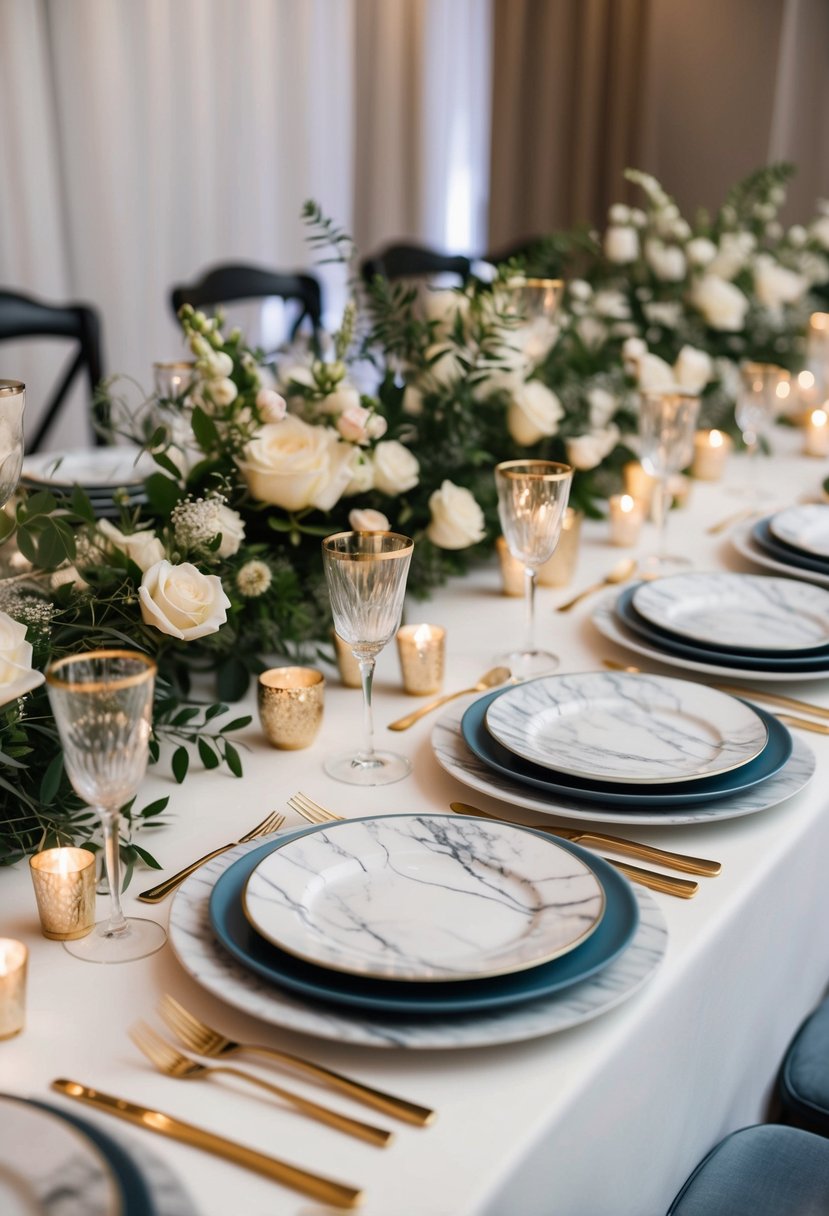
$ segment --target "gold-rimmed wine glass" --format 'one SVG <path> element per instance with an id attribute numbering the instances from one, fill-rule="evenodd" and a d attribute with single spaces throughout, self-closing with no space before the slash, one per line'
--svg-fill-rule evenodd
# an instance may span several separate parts
<path id="1" fill-rule="evenodd" d="M 401 618 L 407 578 L 414 542 L 408 537 L 390 532 L 352 532 L 334 534 L 322 541 L 323 561 L 336 633 L 349 645 L 360 667 L 364 710 L 364 743 L 361 750 L 331 757 L 324 763 L 325 771 L 337 779 L 352 784 L 371 786 L 392 783 L 405 777 L 412 770 L 409 760 L 395 753 L 374 749 L 371 699 L 374 669 L 377 656 L 397 630 Z"/>
<path id="2" fill-rule="evenodd" d="M 47 668 L 46 679 L 48 693 L 63 748 L 66 770 L 75 793 L 97 811 L 102 826 L 105 865 L 111 901 L 110 918 L 98 924 L 90 936 L 63 943 L 69 953 L 91 962 L 114 963 L 140 959 L 158 950 L 166 940 L 166 931 L 154 921 L 125 917 L 121 905 L 121 880 L 119 828 L 120 808 L 136 794 L 147 767 L 156 665 L 147 655 L 127 650 L 102 650 L 84 652 L 59 659 Z"/>
<path id="3" fill-rule="evenodd" d="M 510 324 L 508 345 L 519 348 L 533 364 L 541 363 L 557 340 L 559 330 L 557 318 L 564 290 L 564 280 L 547 278 L 525 278 L 520 276 L 500 284 L 496 287 L 496 299 L 499 309 Z"/>
<path id="4" fill-rule="evenodd" d="M 758 458 L 769 428 L 784 408 L 791 391 L 791 376 L 787 370 L 774 364 L 755 362 L 745 362 L 739 367 L 740 378 L 735 405 L 735 418 L 748 452 L 747 461 L 747 481 L 739 492 L 753 500 L 762 501 L 763 495 L 757 479 Z"/>
<path id="5" fill-rule="evenodd" d="M 557 655 L 537 647 L 535 640 L 534 603 L 537 570 L 552 556 L 558 543 L 574 470 L 568 465 L 547 460 L 529 459 L 503 462 L 497 465 L 495 471 L 499 515 L 502 531 L 510 552 L 524 567 L 527 637 L 524 649 L 511 652 L 499 660 L 509 667 L 514 677 L 525 678 L 552 670 L 560 663 Z"/>
<path id="6" fill-rule="evenodd" d="M 663 575 L 691 563 L 683 556 L 670 556 L 667 552 L 667 526 L 670 503 L 669 478 L 690 464 L 693 454 L 694 437 L 700 405 L 699 396 L 678 390 L 664 391 L 641 392 L 639 404 L 639 433 L 640 461 L 646 472 L 656 479 L 654 506 L 659 532 L 657 553 L 645 560 L 646 574 Z"/>

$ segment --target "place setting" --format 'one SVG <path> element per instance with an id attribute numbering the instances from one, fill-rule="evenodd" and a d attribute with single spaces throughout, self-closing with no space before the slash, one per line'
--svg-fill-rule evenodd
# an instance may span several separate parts
<path id="1" fill-rule="evenodd" d="M 731 542 L 736 551 L 754 563 L 776 572 L 829 589 L 829 505 L 822 503 L 806 503 L 789 507 L 744 524 L 732 533 Z"/>
<path id="2" fill-rule="evenodd" d="M 74 487 L 79 487 L 89 499 L 97 517 L 112 520 L 122 519 L 122 508 L 142 507 L 148 503 L 144 480 L 156 469 L 152 458 L 146 450 L 134 445 L 121 445 L 71 450 L 59 453 L 36 453 L 24 456 L 20 479 L 21 486 L 33 492 L 46 490 L 59 500 L 70 496 Z"/>

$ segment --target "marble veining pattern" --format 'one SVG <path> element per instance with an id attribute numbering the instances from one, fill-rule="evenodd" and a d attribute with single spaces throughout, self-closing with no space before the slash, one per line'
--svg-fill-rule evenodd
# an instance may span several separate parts
<path id="1" fill-rule="evenodd" d="M 297 998 L 264 981 L 240 966 L 215 942 L 209 922 L 209 897 L 217 877 L 231 864 L 262 841 L 238 847 L 209 862 L 183 883 L 173 900 L 169 925 L 170 941 L 178 960 L 195 981 L 223 1001 L 274 1026 L 344 1043 L 382 1048 L 427 1049 L 455 1049 L 496 1045 L 540 1037 L 588 1021 L 630 998 L 654 974 L 666 951 L 668 936 L 664 916 L 656 901 L 644 888 L 634 888 L 640 915 L 639 925 L 629 948 L 603 971 L 563 992 L 487 1013 L 430 1018 L 371 1015 L 362 1010 L 354 1013 Z"/>
<path id="2" fill-rule="evenodd" d="M 541 678 L 518 685 L 494 700 L 486 712 L 486 723 L 492 735 L 510 751 L 534 763 L 575 776 L 625 783 L 669 783 L 710 776 L 737 768 L 758 755 L 767 741 L 766 725 L 749 707 L 713 689 L 673 678 L 614 672 L 592 672 Z"/>
<path id="3" fill-rule="evenodd" d="M 829 558 L 829 505 L 812 503 L 788 508 L 770 517 L 769 526 L 773 535 L 786 544 L 823 558 Z"/>
<path id="4" fill-rule="evenodd" d="M 435 724 L 430 738 L 436 759 L 447 772 L 468 787 L 523 808 L 554 815 L 558 818 L 607 823 L 664 825 L 702 822 L 752 814 L 772 807 L 798 793 L 812 779 L 816 763 L 813 751 L 801 738 L 794 738 L 792 756 L 779 773 L 760 784 L 712 803 L 695 804 L 672 808 L 667 804 L 659 811 L 600 809 L 597 804 L 581 802 L 563 795 L 545 798 L 541 793 L 491 770 L 470 751 L 461 734 L 460 725 L 464 709 L 452 708 Z"/>
<path id="5" fill-rule="evenodd" d="M 309 961 L 341 971 L 387 979 L 454 980 L 501 974 L 550 960 L 584 939 L 596 927 L 605 903 L 600 883 L 585 864 L 554 843 L 537 840 L 507 825 L 424 816 L 388 817 L 358 822 L 342 822 L 287 844 L 261 862 L 249 879 L 245 894 L 245 914 L 260 934 L 280 948 Z"/>
<path id="6" fill-rule="evenodd" d="M 823 647 L 829 642 L 829 593 L 808 584 L 748 574 L 715 572 L 678 575 L 641 584 L 632 596 L 636 611 L 653 625 L 706 644 L 784 651 Z"/>
<path id="7" fill-rule="evenodd" d="M 804 568 L 798 563 L 794 554 L 791 564 L 766 552 L 758 541 L 756 532 L 757 526 L 749 522 L 739 526 L 732 531 L 730 538 L 731 545 L 740 555 L 752 562 L 763 567 L 822 587 L 829 588 L 829 574 L 820 573 L 809 568 Z"/>

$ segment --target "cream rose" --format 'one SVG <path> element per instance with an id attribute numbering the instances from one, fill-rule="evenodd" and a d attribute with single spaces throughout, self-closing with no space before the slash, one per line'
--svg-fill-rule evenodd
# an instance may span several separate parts
<path id="1" fill-rule="evenodd" d="M 236 385 L 229 378 L 223 377 L 213 380 L 211 380 L 206 387 L 212 400 L 216 405 L 221 407 L 229 405 L 236 399 L 238 392 Z"/>
<path id="2" fill-rule="evenodd" d="M 720 277 L 730 280 L 740 271 L 745 264 L 755 245 L 754 237 L 750 233 L 744 232 L 735 233 L 727 232 L 721 236 L 716 256 L 708 263 L 708 273 Z"/>
<path id="3" fill-rule="evenodd" d="M 130 534 L 125 534 L 107 520 L 99 520 L 98 530 L 108 544 L 123 553 L 144 572 L 156 563 L 164 558 L 165 552 L 162 542 L 157 538 L 153 530 L 143 530 Z"/>
<path id="4" fill-rule="evenodd" d="M 645 352 L 637 361 L 636 374 L 639 386 L 644 391 L 650 392 L 661 391 L 669 391 L 676 387 L 673 369 L 666 361 L 650 352 Z"/>
<path id="5" fill-rule="evenodd" d="M 449 480 L 444 480 L 440 488 L 432 493 L 429 499 L 431 519 L 426 531 L 427 538 L 439 548 L 454 550 L 465 548 L 481 541 L 486 533 L 483 511 L 469 490 L 456 485 Z"/>
<path id="6" fill-rule="evenodd" d="M 604 238 L 604 253 L 609 261 L 619 264 L 626 264 L 635 261 L 639 254 L 639 238 L 636 229 L 628 226 L 621 226 L 613 225 L 607 228 Z"/>
<path id="7" fill-rule="evenodd" d="M 323 426 L 313 426 L 290 414 L 280 422 L 263 426 L 245 449 L 243 458 L 238 464 L 251 494 L 261 501 L 293 512 L 310 507 L 328 511 L 339 499 L 352 479 L 356 467 L 358 451 L 352 445 L 342 442 L 334 430 Z"/>
<path id="8" fill-rule="evenodd" d="M 374 474 L 374 487 L 381 492 L 390 495 L 396 495 L 410 490 L 418 483 L 420 470 L 419 462 L 409 450 L 396 440 L 378 442 L 373 454 Z"/>
<path id="9" fill-rule="evenodd" d="M 45 681 L 42 673 L 32 669 L 32 646 L 26 640 L 27 627 L 0 610 L 0 705 L 3 705 L 33 690 Z"/>
<path id="10" fill-rule="evenodd" d="M 368 423 L 371 416 L 369 411 L 358 404 L 345 409 L 337 420 L 337 430 L 344 439 L 353 443 L 361 444 L 367 442 L 369 437 L 368 430 Z"/>
<path id="11" fill-rule="evenodd" d="M 349 514 L 349 524 L 353 531 L 390 531 L 390 523 L 387 517 L 381 512 L 371 509 L 362 509 L 354 508 Z"/>
<path id="12" fill-rule="evenodd" d="M 647 262 L 659 280 L 669 282 L 677 282 L 683 279 L 686 269 L 686 260 L 683 252 L 677 245 L 666 245 L 657 240 L 648 240 L 645 246 L 645 254 Z"/>
<path id="13" fill-rule="evenodd" d="M 602 430 L 572 438 L 566 440 L 566 445 L 568 462 L 577 470 L 588 470 L 597 467 L 601 462 L 613 449 L 618 441 L 620 433 L 618 427 L 612 425 Z"/>
<path id="14" fill-rule="evenodd" d="M 140 609 L 143 621 L 167 635 L 186 641 L 193 640 L 217 632 L 226 619 L 226 611 L 230 604 L 218 576 L 205 575 L 189 562 L 176 565 L 162 559 L 145 572 L 139 590 Z"/>
<path id="15" fill-rule="evenodd" d="M 519 444 L 526 446 L 533 444 L 543 437 L 555 434 L 564 411 L 558 396 L 539 381 L 528 381 L 513 393 L 507 416 L 507 424 L 511 437 Z"/>
<path id="16" fill-rule="evenodd" d="M 221 502 L 217 507 L 217 533 L 221 534 L 221 541 L 217 553 L 218 557 L 223 559 L 234 555 L 238 552 L 245 535 L 245 525 L 239 513 Z"/>
<path id="17" fill-rule="evenodd" d="M 344 492 L 345 497 L 361 493 L 365 493 L 374 488 L 374 463 L 367 453 L 355 448 L 357 455 L 357 460 L 353 469 L 351 478 Z"/>
<path id="18" fill-rule="evenodd" d="M 765 307 L 775 310 L 786 304 L 794 303 L 804 294 L 808 287 L 808 280 L 803 276 L 776 263 L 770 256 L 757 256 L 754 267 L 754 284 L 758 299 Z"/>
<path id="19" fill-rule="evenodd" d="M 706 274 L 695 284 L 690 297 L 693 305 L 699 310 L 707 324 L 713 328 L 725 332 L 737 332 L 742 329 L 749 304 L 748 299 L 737 287 L 714 274 Z"/>
<path id="20" fill-rule="evenodd" d="M 333 416 L 338 417 L 352 410 L 361 409 L 360 395 L 356 388 L 347 384 L 340 384 L 337 389 L 324 397 L 319 404 L 323 412 Z"/>
<path id="21" fill-rule="evenodd" d="M 700 393 L 713 377 L 713 361 L 707 352 L 685 345 L 681 349 L 673 367 L 673 372 L 676 383 L 684 389 L 692 393 Z"/>

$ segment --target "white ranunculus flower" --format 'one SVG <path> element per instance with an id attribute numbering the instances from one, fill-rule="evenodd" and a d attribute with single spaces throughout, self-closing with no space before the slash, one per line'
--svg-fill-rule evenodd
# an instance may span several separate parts
<path id="1" fill-rule="evenodd" d="M 374 487 L 381 492 L 390 495 L 396 495 L 412 489 L 419 481 L 420 466 L 415 456 L 397 440 L 389 440 L 378 443 L 373 452 L 374 474 Z"/>
<path id="2" fill-rule="evenodd" d="M 601 462 L 613 449 L 618 441 L 620 433 L 618 427 L 612 425 L 604 429 L 566 440 L 567 460 L 576 470 L 589 470 L 598 466 Z"/>
<path id="3" fill-rule="evenodd" d="M 4 705 L 41 685 L 45 681 L 42 673 L 32 668 L 32 646 L 26 640 L 27 627 L 0 610 L 0 705 Z"/>
<path id="4" fill-rule="evenodd" d="M 156 536 L 154 530 L 143 530 L 130 534 L 125 534 L 106 519 L 98 520 L 98 530 L 108 543 L 123 553 L 144 572 L 165 556 L 163 544 Z"/>
<path id="5" fill-rule="evenodd" d="M 387 517 L 381 512 L 371 509 L 361 509 L 356 508 L 349 511 L 349 523 L 352 530 L 369 532 L 390 530 L 390 523 Z"/>
<path id="6" fill-rule="evenodd" d="M 775 310 L 786 304 L 794 303 L 804 294 L 808 287 L 808 280 L 803 276 L 777 263 L 769 255 L 761 255 L 756 258 L 754 268 L 754 284 L 758 299 L 765 307 Z"/>
<path id="7" fill-rule="evenodd" d="M 529 446 L 544 437 L 554 435 L 558 429 L 558 424 L 564 413 L 560 400 L 555 393 L 539 381 L 533 380 L 522 384 L 512 395 L 507 416 L 507 424 L 510 435 L 520 445 Z"/>
<path id="8" fill-rule="evenodd" d="M 719 242 L 719 247 L 715 257 L 708 265 L 708 273 L 724 279 L 731 280 L 743 267 L 754 248 L 755 242 L 753 237 L 750 233 L 742 232 L 726 232 L 721 235 Z"/>
<path id="9" fill-rule="evenodd" d="M 311 507 L 327 511 L 338 501 L 351 481 L 356 465 L 358 449 L 340 440 L 337 432 L 328 427 L 311 425 L 291 414 L 280 422 L 263 426 L 248 444 L 238 464 L 251 494 L 261 501 L 293 512 Z"/>
<path id="10" fill-rule="evenodd" d="M 676 383 L 684 389 L 692 393 L 700 393 L 713 377 L 713 363 L 709 353 L 685 344 L 681 349 L 678 356 L 673 365 L 673 373 Z"/>
<path id="11" fill-rule="evenodd" d="M 606 231 L 604 237 L 604 253 L 608 260 L 617 264 L 627 264 L 636 260 L 639 254 L 639 239 L 637 229 L 627 226 L 611 226 Z"/>
<path id="12" fill-rule="evenodd" d="M 678 282 L 684 278 L 686 270 L 686 260 L 683 251 L 676 245 L 665 245 L 660 241 L 652 239 L 645 243 L 645 254 L 646 260 L 658 279 L 668 282 Z"/>
<path id="13" fill-rule="evenodd" d="M 239 513 L 223 503 L 219 503 L 217 507 L 217 531 L 222 537 L 217 553 L 218 557 L 222 559 L 235 555 L 238 551 L 245 536 L 245 525 Z"/>
<path id="14" fill-rule="evenodd" d="M 162 559 L 145 572 L 139 590 L 140 610 L 144 623 L 153 626 L 166 635 L 186 641 L 197 639 L 216 632 L 226 622 L 226 611 L 230 604 L 218 576 L 204 574 L 192 563 L 174 564 Z"/>
<path id="15" fill-rule="evenodd" d="M 737 287 L 715 274 L 707 273 L 695 283 L 690 296 L 691 302 L 699 311 L 708 325 L 715 329 L 725 332 L 738 332 L 742 329 L 749 304 L 748 299 Z"/>
<path id="16" fill-rule="evenodd" d="M 350 406 L 344 410 L 337 420 L 336 426 L 339 433 L 344 439 L 350 442 L 359 444 L 366 443 L 369 437 L 367 426 L 371 412 L 358 404 Z"/>
<path id="17" fill-rule="evenodd" d="M 615 396 L 605 388 L 595 387 L 588 391 L 587 398 L 589 409 L 589 419 L 591 427 L 598 429 L 604 428 L 610 421 L 617 409 L 617 402 Z"/>
<path id="18" fill-rule="evenodd" d="M 698 237 L 689 241 L 685 250 L 688 261 L 691 265 L 700 267 L 708 265 L 717 255 L 717 246 L 709 239 L 705 237 Z"/>
<path id="19" fill-rule="evenodd" d="M 625 295 L 621 291 L 613 289 L 605 289 L 596 292 L 593 301 L 593 306 L 597 314 L 603 317 L 616 320 L 627 320 L 631 317 L 629 304 Z"/>
<path id="20" fill-rule="evenodd" d="M 273 389 L 265 387 L 259 390 L 256 397 L 256 405 L 263 423 L 275 423 L 280 421 L 285 417 L 287 410 L 285 398 Z"/>
<path id="21" fill-rule="evenodd" d="M 636 373 L 639 386 L 644 392 L 670 391 L 676 387 L 673 370 L 666 361 L 650 352 L 646 352 L 637 360 Z"/>
<path id="22" fill-rule="evenodd" d="M 320 409 L 325 413 L 334 417 L 338 417 L 350 410 L 362 408 L 359 391 L 351 385 L 346 383 L 341 383 L 336 390 L 328 394 L 319 403 Z"/>
<path id="23" fill-rule="evenodd" d="M 826 249 L 829 249 L 829 213 L 825 213 L 818 216 L 809 226 L 809 232 L 812 237 Z"/>
<path id="24" fill-rule="evenodd" d="M 483 540 L 486 531 L 483 511 L 469 490 L 458 486 L 449 480 L 444 480 L 440 488 L 432 493 L 429 499 L 431 519 L 426 531 L 427 538 L 439 548 L 454 550 L 466 548 Z"/>

